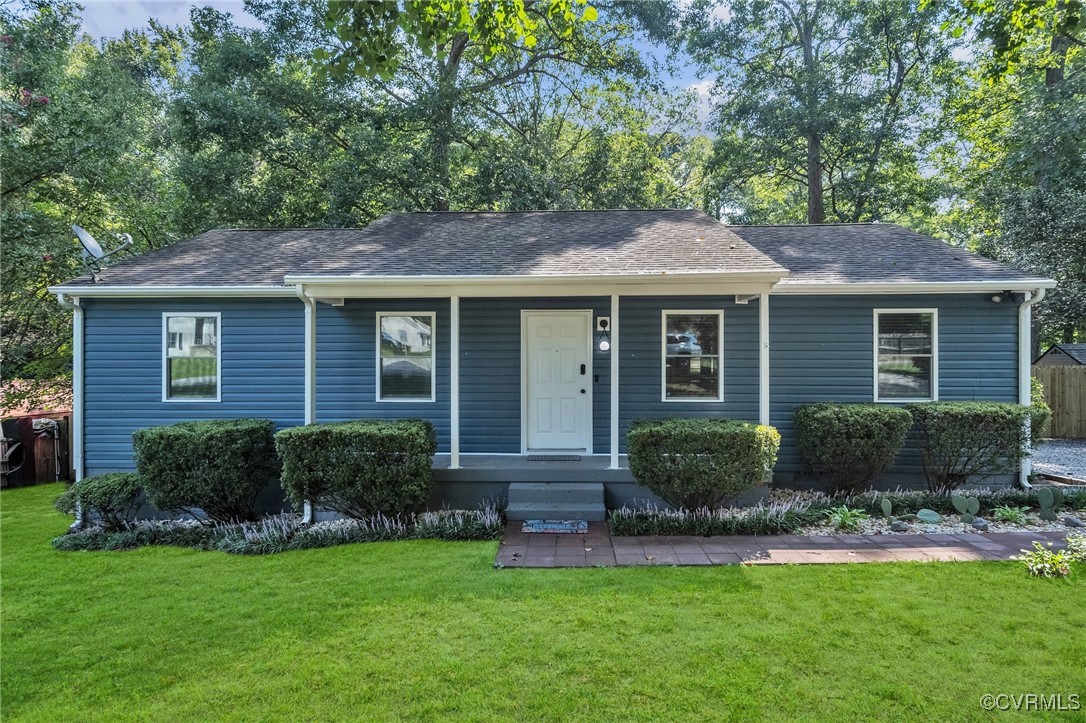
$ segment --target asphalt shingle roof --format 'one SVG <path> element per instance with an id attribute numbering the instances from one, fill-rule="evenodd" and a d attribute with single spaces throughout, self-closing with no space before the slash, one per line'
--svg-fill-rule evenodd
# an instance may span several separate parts
<path id="1" fill-rule="evenodd" d="M 782 286 L 796 284 L 817 284 L 911 282 L 960 282 L 965 281 L 1044 280 L 1038 277 L 894 224 L 824 224 L 820 225 L 729 226 L 729 229 L 790 271 L 789 277 L 780 282 Z"/>
<path id="2" fill-rule="evenodd" d="M 1086 343 L 1062 343 L 1054 345 L 1040 356 L 1045 356 L 1053 348 L 1057 348 L 1080 364 L 1086 365 Z"/>
<path id="3" fill-rule="evenodd" d="M 102 285 L 245 285 L 282 284 L 284 275 L 344 275 L 385 276 L 666 274 L 709 272 L 763 272 L 783 275 L 783 269 L 705 213 L 689 210 L 619 210 L 611 211 L 553 211 L 494 213 L 391 213 L 362 229 L 214 230 L 106 268 L 100 275 Z"/>
<path id="4" fill-rule="evenodd" d="M 788 275 L 780 284 L 1024 280 L 1041 279 L 893 224 L 764 226 L 725 226 L 700 211 L 689 210 L 612 210 L 604 211 L 538 211 L 516 212 L 390 213 L 362 229 L 219 229 L 110 265 L 101 272 L 99 285 L 138 286 L 184 286 L 282 285 L 285 275 L 432 276 L 482 275 L 507 276 L 654 274 L 753 272 Z M 90 280 L 83 276 L 67 285 L 86 285 Z"/>

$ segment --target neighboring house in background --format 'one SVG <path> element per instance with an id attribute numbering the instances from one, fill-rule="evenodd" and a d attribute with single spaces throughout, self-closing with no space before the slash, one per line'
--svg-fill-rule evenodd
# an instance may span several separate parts
<path id="1" fill-rule="evenodd" d="M 1028 402 L 1030 305 L 1056 284 L 890 224 L 730 227 L 692 210 L 617 210 L 613 211 L 478 213 L 398 213 L 386 215 L 364 229 L 215 230 L 104 269 L 97 284 L 84 277 L 51 290 L 75 309 L 77 464 L 81 476 L 133 468 L 131 434 L 138 428 L 200 418 L 262 417 L 284 426 L 362 418 L 425 418 L 435 425 L 438 437 L 435 505 L 472 506 L 485 498 L 504 498 L 510 482 L 544 481 L 604 485 L 609 506 L 651 498 L 625 466 L 625 436 L 632 419 L 655 417 L 728 417 L 775 425 L 783 436 L 775 483 L 802 485 L 808 481 L 797 454 L 791 416 L 795 405 L 823 401 L 900 403 L 938 399 Z M 171 387 L 167 362 L 199 320 L 214 324 L 214 368 L 187 360 L 178 370 L 201 382 Z M 915 447 L 907 449 L 879 485 L 921 484 L 922 472 Z"/>
<path id="2" fill-rule="evenodd" d="M 1086 343 L 1076 343 L 1072 344 L 1054 344 L 1033 363 L 1040 366 L 1075 366 L 1086 365 Z"/>

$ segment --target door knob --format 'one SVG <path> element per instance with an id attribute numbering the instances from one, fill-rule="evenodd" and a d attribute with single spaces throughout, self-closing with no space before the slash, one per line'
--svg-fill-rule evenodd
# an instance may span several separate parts
<path id="1" fill-rule="evenodd" d="M 581 389 L 580 391 L 583 395 L 584 393 L 585 395 L 586 391 L 585 389 Z"/>

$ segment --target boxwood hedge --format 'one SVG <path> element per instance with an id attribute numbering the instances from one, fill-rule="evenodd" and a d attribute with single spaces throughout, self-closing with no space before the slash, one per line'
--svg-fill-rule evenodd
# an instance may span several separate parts
<path id="1" fill-rule="evenodd" d="M 804 464 L 826 484 L 830 494 L 855 493 L 865 490 L 880 473 L 887 468 L 903 447 L 912 419 L 910 413 L 903 408 L 885 405 L 865 404 L 822 403 L 798 406 L 794 412 L 794 428 L 797 435 L 798 452 Z"/>
<path id="2" fill-rule="evenodd" d="M 108 530 L 118 530 L 127 527 L 134 519 L 135 513 L 139 510 L 143 488 L 139 475 L 133 473 L 109 473 L 77 481 L 56 501 L 55 506 L 58 510 L 67 514 L 74 514 L 78 504 L 82 504 L 84 515 Z"/>
<path id="3" fill-rule="evenodd" d="M 981 402 L 927 402 L 907 406 L 915 421 L 925 472 L 930 490 L 937 492 L 952 490 L 966 483 L 976 483 L 996 474 L 1017 472 L 1022 461 L 1029 455 L 1029 437 L 1026 431 L 1026 421 L 1031 412 L 1029 407 L 1011 403 Z"/>
<path id="4" fill-rule="evenodd" d="M 436 438 L 432 424 L 422 420 L 360 420 L 342 423 L 310 425 L 283 430 L 276 435 L 275 443 L 283 462 L 282 483 L 290 499 L 298 506 L 307 501 L 356 519 L 368 518 L 376 514 L 393 515 L 413 513 L 424 509 L 433 488 L 432 458 L 436 451 Z"/>
<path id="5" fill-rule="evenodd" d="M 630 469 L 636 480 L 673 506 L 691 509 L 717 507 L 723 502 L 763 482 L 775 464 L 781 436 L 773 427 L 757 425 L 729 419 L 669 419 L 665 420 L 638 420 L 633 423 L 627 437 Z"/>
<path id="6" fill-rule="evenodd" d="M 226 522 L 255 519 L 254 505 L 257 495 L 275 476 L 278 466 L 273 438 L 274 424 L 271 420 L 251 419 L 220 420 L 187 422 L 138 430 L 133 435 L 136 465 L 151 503 L 160 509 L 185 512 L 199 519 Z"/>

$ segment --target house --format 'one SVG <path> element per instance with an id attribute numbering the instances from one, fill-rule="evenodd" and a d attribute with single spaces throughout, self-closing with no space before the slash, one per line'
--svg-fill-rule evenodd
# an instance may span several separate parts
<path id="1" fill-rule="evenodd" d="M 1052 345 L 1033 362 L 1036 366 L 1075 366 L 1086 365 L 1086 343 L 1065 343 Z"/>
<path id="2" fill-rule="evenodd" d="M 900 403 L 925 400 L 988 400 L 1028 403 L 1030 306 L 1055 284 L 891 224 L 729 227 L 693 209 L 484 213 L 390 213 L 363 229 L 219 229 L 105 268 L 96 284 L 86 276 L 52 289 L 75 313 L 76 456 L 80 476 L 133 468 L 131 433 L 143 427 L 199 418 L 269 417 L 282 427 L 368 417 L 429 419 L 439 435 L 434 505 L 471 506 L 486 498 L 504 498 L 509 483 L 555 482 L 592 485 L 611 507 L 652 497 L 635 483 L 625 464 L 625 435 L 631 420 L 649 417 L 729 417 L 775 425 L 784 436 L 774 482 L 790 486 L 810 483 L 797 457 L 791 417 L 795 405 L 821 401 Z M 878 482 L 883 485 L 921 484 L 923 474 L 913 448 Z"/>

